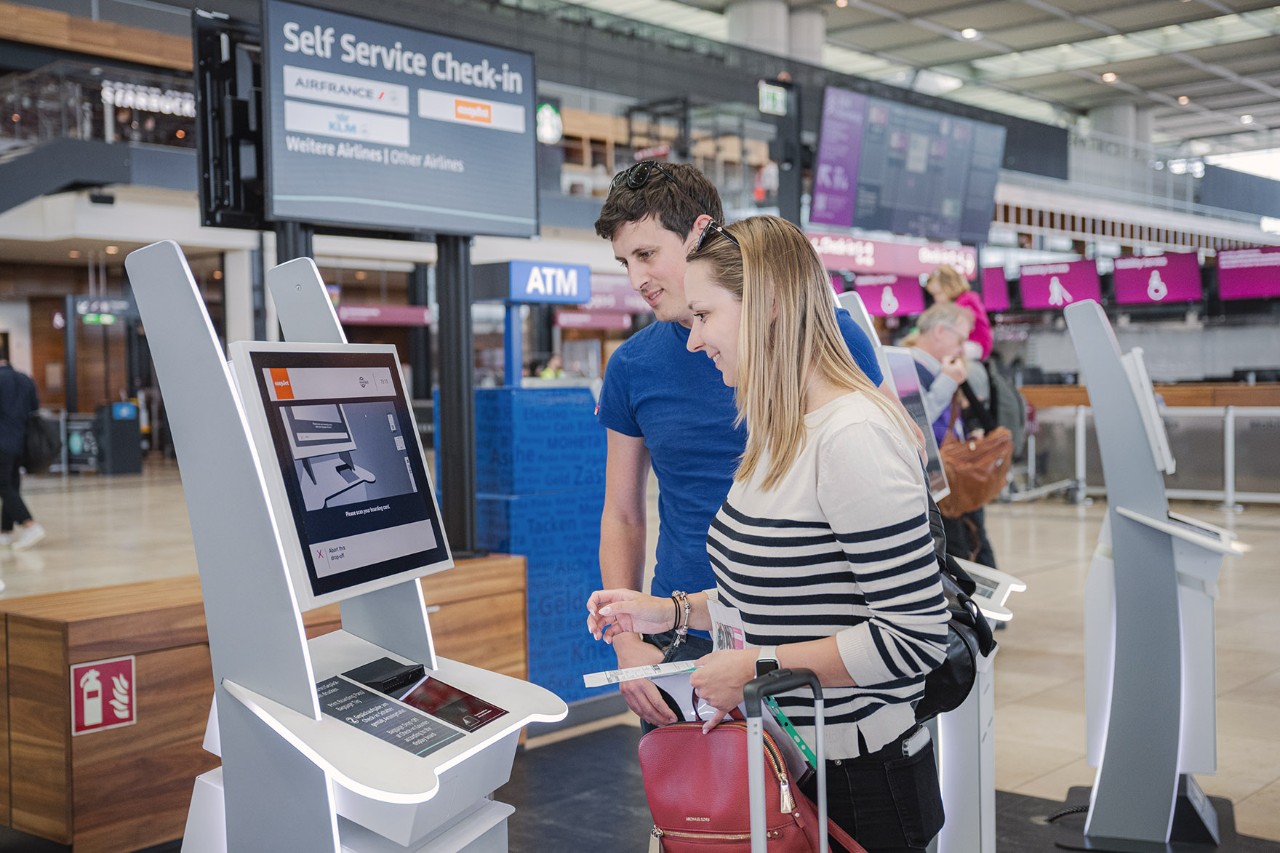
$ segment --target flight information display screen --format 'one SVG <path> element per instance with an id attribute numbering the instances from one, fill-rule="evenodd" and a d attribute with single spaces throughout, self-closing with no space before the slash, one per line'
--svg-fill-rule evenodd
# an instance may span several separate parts
<path id="1" fill-rule="evenodd" d="M 316 604 L 345 597 L 345 592 L 394 578 L 416 576 L 449 564 L 450 557 L 393 347 L 337 347 L 283 350 L 260 348 L 247 354 L 248 368 L 238 364 L 243 382 L 251 382 L 253 410 L 262 416 L 250 420 L 265 426 L 264 468 L 275 469 L 299 547 L 290 557 Z"/>
<path id="2" fill-rule="evenodd" d="M 976 243 L 986 243 L 993 213 L 995 191 L 1003 158 L 1006 131 L 1004 127 L 919 107 L 876 98 L 830 86 L 825 90 L 821 130 L 818 142 L 810 223 Z"/>

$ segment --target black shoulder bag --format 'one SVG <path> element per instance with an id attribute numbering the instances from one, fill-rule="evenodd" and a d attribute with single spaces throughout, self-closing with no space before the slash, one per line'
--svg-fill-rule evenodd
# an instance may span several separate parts
<path id="1" fill-rule="evenodd" d="M 924 694 L 915 709 L 917 722 L 923 722 L 960 706 L 968 696 L 976 680 L 979 658 L 990 655 L 997 645 L 988 622 L 970 596 L 977 589 L 974 580 L 946 551 L 946 540 L 941 514 L 931 496 L 929 502 L 930 526 L 949 615 L 946 657 L 938 667 L 926 676 Z"/>

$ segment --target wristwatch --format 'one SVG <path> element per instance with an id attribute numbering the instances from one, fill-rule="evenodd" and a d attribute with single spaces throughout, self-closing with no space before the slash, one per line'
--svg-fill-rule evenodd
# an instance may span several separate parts
<path id="1" fill-rule="evenodd" d="M 777 657 L 777 646 L 768 646 L 766 647 L 761 647 L 757 658 L 755 662 L 755 667 L 756 677 L 760 677 L 768 673 L 779 669 L 779 663 Z"/>

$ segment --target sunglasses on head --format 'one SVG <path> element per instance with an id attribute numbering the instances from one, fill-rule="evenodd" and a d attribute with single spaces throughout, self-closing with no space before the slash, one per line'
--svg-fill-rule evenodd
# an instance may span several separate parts
<path id="1" fill-rule="evenodd" d="M 625 185 L 628 189 L 637 190 L 644 186 L 652 175 L 658 173 L 670 180 L 679 187 L 674 175 L 659 162 L 652 160 L 645 160 L 627 168 L 614 176 L 610 188 L 617 188 Z"/>
<path id="2" fill-rule="evenodd" d="M 708 220 L 701 232 L 695 245 L 693 251 L 695 253 L 699 251 L 710 236 L 721 235 L 741 250 L 741 244 L 725 227 L 713 220 Z"/>

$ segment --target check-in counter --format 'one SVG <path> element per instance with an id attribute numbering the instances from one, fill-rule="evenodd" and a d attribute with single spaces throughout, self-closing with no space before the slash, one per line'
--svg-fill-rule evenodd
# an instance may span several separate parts
<path id="1" fill-rule="evenodd" d="M 141 849 L 183 836 L 195 778 L 221 762 L 202 748 L 214 688 L 199 580 L 192 576 L 0 600 L 0 824 L 83 851 L 116 851 Z M 439 655 L 514 677 L 527 678 L 525 558 L 492 554 L 420 580 Z M 133 724 L 73 735 L 73 666 L 133 656 Z M 337 604 L 303 613 L 308 637 L 323 635 L 342 626 Z"/>
<path id="2" fill-rule="evenodd" d="M 1280 503 L 1280 457 L 1273 452 L 1280 429 L 1280 384 L 1205 383 L 1155 386 L 1172 454 L 1177 463 L 1176 472 L 1165 476 L 1169 498 L 1218 501 L 1233 507 L 1239 502 Z M 1087 393 L 1081 385 L 1024 386 L 1021 390 L 1028 403 L 1035 407 L 1037 429 L 1028 442 L 1028 467 L 1036 484 L 1068 484 L 1077 495 L 1105 493 L 1105 483 Z"/>

